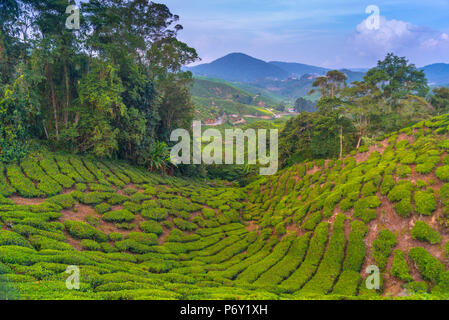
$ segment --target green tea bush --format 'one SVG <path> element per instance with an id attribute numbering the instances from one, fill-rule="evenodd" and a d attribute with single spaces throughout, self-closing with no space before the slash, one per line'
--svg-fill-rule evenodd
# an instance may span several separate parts
<path id="1" fill-rule="evenodd" d="M 391 270 L 391 274 L 395 277 L 399 278 L 400 280 L 408 282 L 413 280 L 413 279 L 410 274 L 410 270 L 406 260 L 404 256 L 404 253 L 400 250 L 398 249 L 394 251 L 393 260 Z"/>
<path id="2" fill-rule="evenodd" d="M 44 192 L 36 188 L 33 182 L 24 175 L 18 165 L 11 164 L 7 166 L 7 175 L 9 180 L 11 184 L 17 191 L 21 196 L 28 198 L 39 197 L 44 195 Z"/>
<path id="3" fill-rule="evenodd" d="M 98 230 L 84 222 L 67 220 L 63 223 L 68 233 L 73 237 L 77 239 L 90 239 L 95 240 L 99 242 L 103 242 L 107 240 L 107 235 L 101 231 Z"/>
<path id="4" fill-rule="evenodd" d="M 362 278 L 359 272 L 357 272 L 350 270 L 344 270 L 341 274 L 333 289 L 332 294 L 346 296 L 348 297 L 357 295 L 357 289 L 361 282 Z"/>
<path id="5" fill-rule="evenodd" d="M 346 255 L 345 259 L 343 263 L 343 271 L 354 271 L 358 273 L 360 272 L 363 263 L 365 259 L 366 249 L 364 238 L 368 230 L 367 226 L 362 222 L 358 220 L 351 221 L 351 230 L 348 236 L 348 242 L 346 251 Z"/>
<path id="6" fill-rule="evenodd" d="M 395 186 L 394 186 L 388 194 L 388 199 L 392 202 L 398 202 L 404 199 L 411 199 L 411 195 L 414 188 L 414 185 L 409 181 L 401 181 Z"/>
<path id="7" fill-rule="evenodd" d="M 414 247 L 409 250 L 409 257 L 416 265 L 423 278 L 430 281 L 434 283 L 438 283 L 442 274 L 444 273 L 445 269 L 444 265 L 436 258 L 431 255 L 427 250 L 421 247 Z"/>
<path id="8" fill-rule="evenodd" d="M 311 237 L 309 248 L 305 259 L 298 269 L 296 269 L 290 277 L 281 283 L 280 287 L 289 292 L 293 292 L 298 290 L 302 288 L 303 286 L 310 278 L 315 272 L 318 266 L 325 251 L 326 245 L 328 241 L 329 227 L 329 223 L 325 222 L 321 222 L 317 227 L 312 238 Z"/>
<path id="9" fill-rule="evenodd" d="M 0 230 L 0 246 L 7 246 L 9 245 L 14 246 L 18 246 L 31 248 L 31 246 L 27 240 L 19 234 L 11 231 L 4 230 Z"/>
<path id="10" fill-rule="evenodd" d="M 92 240 L 86 239 L 85 239 L 81 241 L 81 246 L 83 250 L 96 251 L 101 251 L 101 247 L 100 243 L 97 242 Z"/>
<path id="11" fill-rule="evenodd" d="M 293 272 L 295 271 L 302 262 L 306 254 L 308 246 L 310 240 L 311 232 L 304 235 L 293 240 L 293 241 L 287 253 L 284 258 L 271 268 L 261 275 L 259 279 L 254 283 L 267 286 L 273 285 L 277 285 L 287 278 Z"/>
<path id="12" fill-rule="evenodd" d="M 142 217 L 146 219 L 149 219 L 157 221 L 161 221 L 165 220 L 168 216 L 168 210 L 164 208 L 146 208 L 148 209 L 143 209 L 141 213 Z"/>
<path id="13" fill-rule="evenodd" d="M 174 218 L 173 221 L 176 226 L 177 227 L 181 230 L 186 231 L 193 231 L 193 230 L 197 229 L 197 225 L 188 221 L 178 218 Z"/>
<path id="14" fill-rule="evenodd" d="M 154 221 L 145 221 L 141 223 L 140 224 L 140 228 L 143 232 L 148 233 L 153 233 L 159 235 L 161 235 L 163 232 L 161 225 Z"/>
<path id="15" fill-rule="evenodd" d="M 441 180 L 446 181 L 446 182 L 449 181 L 449 165 L 445 165 L 438 168 L 437 169 L 435 173 L 437 177 Z"/>
<path id="16" fill-rule="evenodd" d="M 396 172 L 399 177 L 404 178 L 408 177 L 412 174 L 412 170 L 409 165 L 399 165 L 397 168 Z"/>
<path id="17" fill-rule="evenodd" d="M 392 254 L 392 249 L 396 246 L 397 242 L 397 238 L 395 234 L 393 234 L 389 229 L 385 229 L 380 231 L 377 237 L 373 242 L 372 247 L 372 257 L 376 262 L 378 267 L 382 270 L 386 268 L 388 257 Z"/>
<path id="18" fill-rule="evenodd" d="M 417 221 L 411 232 L 413 239 L 428 242 L 432 244 L 439 244 L 441 241 L 441 237 L 438 232 L 438 231 L 435 230 L 425 222 L 423 221 Z"/>
<path id="19" fill-rule="evenodd" d="M 405 198 L 400 201 L 394 204 L 394 208 L 397 213 L 401 216 L 404 217 L 408 217 L 413 213 L 413 209 L 412 204 L 411 204 L 409 199 Z"/>
<path id="20" fill-rule="evenodd" d="M 375 209 L 381 205 L 381 203 L 377 196 L 369 196 L 371 197 L 362 198 L 355 202 L 354 207 L 354 217 L 360 218 L 362 220 L 366 223 L 367 223 L 377 218 L 377 213 Z"/>
<path id="21" fill-rule="evenodd" d="M 130 222 L 134 221 L 136 217 L 133 213 L 128 210 L 124 209 L 121 210 L 113 211 L 106 212 L 102 217 L 104 221 L 117 223 L 126 222 Z"/>
<path id="22" fill-rule="evenodd" d="M 101 203 L 95 206 L 96 213 L 103 214 L 111 210 L 112 206 L 107 203 Z"/>
<path id="23" fill-rule="evenodd" d="M 345 231 L 345 224 L 346 216 L 342 214 L 338 214 L 333 225 L 333 232 L 326 251 L 314 277 L 308 282 L 304 286 L 301 290 L 301 293 L 311 293 L 326 294 L 330 292 L 335 282 L 341 271 L 343 260 L 345 256 L 345 248 L 346 244 Z"/>
<path id="24" fill-rule="evenodd" d="M 322 214 L 320 211 L 318 211 L 310 214 L 306 219 L 306 220 L 301 227 L 303 229 L 309 231 L 314 231 L 319 222 L 323 219 Z"/>
<path id="25" fill-rule="evenodd" d="M 426 191 L 416 191 L 414 195 L 415 207 L 415 211 L 420 214 L 429 216 L 433 213 L 432 212 L 436 210 L 436 201 L 433 189 L 430 188 Z"/>

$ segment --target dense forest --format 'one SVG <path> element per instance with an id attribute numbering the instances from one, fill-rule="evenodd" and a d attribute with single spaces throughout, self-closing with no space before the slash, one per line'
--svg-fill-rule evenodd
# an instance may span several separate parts
<path id="1" fill-rule="evenodd" d="M 196 51 L 177 39 L 177 33 L 183 28 L 178 23 L 179 17 L 171 13 L 165 5 L 143 0 L 122 1 L 116 0 L 101 1 L 95 0 L 81 2 L 80 28 L 71 30 L 66 27 L 66 8 L 75 1 L 58 0 L 42 1 L 36 0 L 14 1 L 0 1 L 0 159 L 5 162 L 18 160 L 26 154 L 32 141 L 37 140 L 55 149 L 76 153 L 91 154 L 100 158 L 119 158 L 152 168 L 160 166 L 167 160 L 169 132 L 174 128 L 189 128 L 193 115 L 193 105 L 190 98 L 189 85 L 192 80 L 192 73 L 180 71 L 182 66 L 198 59 Z"/>

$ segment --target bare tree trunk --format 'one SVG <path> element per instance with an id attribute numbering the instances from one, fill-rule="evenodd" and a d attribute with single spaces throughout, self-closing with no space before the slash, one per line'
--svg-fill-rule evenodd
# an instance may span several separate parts
<path id="1" fill-rule="evenodd" d="M 344 158 L 343 157 L 343 128 L 341 124 L 340 129 L 340 159 Z"/>
<path id="2" fill-rule="evenodd" d="M 68 111 L 70 100 L 70 96 L 69 79 L 68 68 L 67 63 L 64 63 L 65 82 L 66 90 L 66 105 L 64 111 L 64 120 L 65 128 L 69 127 L 68 126 Z"/>
<path id="3" fill-rule="evenodd" d="M 58 142 L 59 140 L 59 130 L 58 121 L 57 108 L 55 91 L 54 84 L 52 79 L 50 79 L 49 82 L 50 82 L 51 96 L 53 109 L 55 125 L 56 139 Z"/>
<path id="4" fill-rule="evenodd" d="M 356 149 L 358 149 L 360 147 L 362 139 L 362 135 L 360 134 L 357 144 Z"/>

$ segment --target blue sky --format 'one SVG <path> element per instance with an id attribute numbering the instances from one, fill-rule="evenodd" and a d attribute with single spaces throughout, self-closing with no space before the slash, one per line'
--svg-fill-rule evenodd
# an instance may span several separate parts
<path id="1" fill-rule="evenodd" d="M 371 67 L 389 51 L 406 57 L 418 66 L 439 62 L 449 63 L 449 0 L 433 0 L 423 1 L 407 0 L 372 1 L 358 0 L 175 0 L 160 0 L 174 13 L 180 15 L 184 30 L 180 32 L 179 38 L 198 50 L 203 63 L 211 61 L 232 52 L 242 52 L 267 61 L 273 60 L 304 63 L 332 68 L 347 68 Z M 380 20 L 379 29 L 371 30 L 366 27 L 366 20 L 371 15 L 364 12 L 368 5 L 377 5 L 380 10 Z"/>

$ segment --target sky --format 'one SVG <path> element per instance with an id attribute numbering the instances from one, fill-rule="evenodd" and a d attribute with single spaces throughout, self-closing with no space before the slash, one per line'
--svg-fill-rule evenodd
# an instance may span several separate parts
<path id="1" fill-rule="evenodd" d="M 202 59 L 201 63 L 207 63 L 233 52 L 241 52 L 266 61 L 296 62 L 331 68 L 367 68 L 373 66 L 389 52 L 406 57 L 419 67 L 438 62 L 449 63 L 449 0 L 390 0 L 386 1 L 373 0 L 197 0 L 159 0 L 169 7 L 172 12 L 180 16 L 180 23 L 185 28 L 179 34 L 178 38 L 196 49 Z M 378 19 L 372 16 L 376 12 L 366 10 L 372 4 L 379 9 Z"/>

